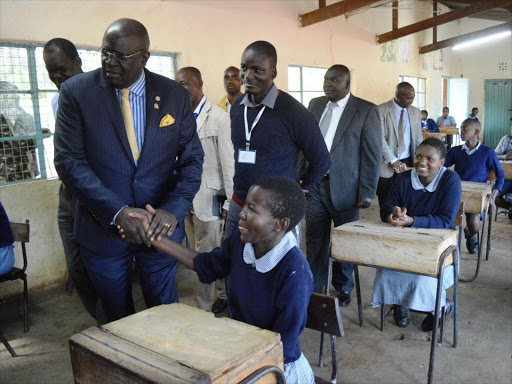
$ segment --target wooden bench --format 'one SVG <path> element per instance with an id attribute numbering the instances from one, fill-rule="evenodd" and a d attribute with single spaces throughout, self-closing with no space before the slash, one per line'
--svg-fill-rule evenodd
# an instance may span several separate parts
<path id="1" fill-rule="evenodd" d="M 264 367 L 273 366 L 283 370 L 283 349 L 279 334 L 227 318 L 216 318 L 213 314 L 182 304 L 175 303 L 151 308 L 106 325 L 101 328 L 93 327 L 71 337 L 70 342 L 71 358 L 75 382 L 82 384 L 100 383 L 104 384 L 167 383 L 187 384 L 210 383 L 239 383 Z M 274 383 L 278 381 L 273 373 L 260 379 L 257 383 Z"/>
<path id="2" fill-rule="evenodd" d="M 456 347 L 458 331 L 457 325 L 458 315 L 458 286 L 459 256 L 457 250 L 457 231 L 446 229 L 405 228 L 394 227 L 386 223 L 360 220 L 334 228 L 332 232 L 331 259 L 329 265 L 329 273 L 327 286 L 329 287 L 333 260 L 354 264 L 354 269 L 360 326 L 363 326 L 363 313 L 359 280 L 358 265 L 373 267 L 379 267 L 437 278 L 438 282 L 437 287 L 435 310 L 435 318 L 439 319 L 442 287 L 445 269 L 450 265 L 454 264 L 454 288 L 453 292 L 454 310 L 454 333 L 453 346 Z M 428 379 L 428 383 L 433 383 L 435 352 L 437 343 L 438 321 L 435 322 L 432 338 Z M 383 306 L 381 312 L 381 331 L 383 320 Z"/>

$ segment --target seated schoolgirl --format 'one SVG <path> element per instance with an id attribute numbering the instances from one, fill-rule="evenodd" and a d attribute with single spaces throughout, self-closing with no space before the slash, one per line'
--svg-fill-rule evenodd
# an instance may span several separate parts
<path id="1" fill-rule="evenodd" d="M 461 199 L 461 182 L 459 176 L 454 172 L 444 167 L 446 152 L 446 147 L 438 138 L 428 138 L 419 145 L 415 155 L 413 169 L 409 170 L 398 175 L 392 186 L 386 201 L 381 210 L 381 220 L 397 227 L 440 228 L 448 228 L 455 229 L 454 224 Z M 393 317 L 398 327 L 407 327 L 410 322 L 409 309 L 429 313 L 420 326 L 426 333 L 434 328 L 434 317 L 432 313 L 435 309 L 437 282 L 436 278 L 383 269 L 379 269 L 375 278 L 372 303 L 375 308 L 383 303 L 394 305 Z M 453 266 L 449 266 L 445 271 L 441 301 L 441 306 L 445 306 L 447 313 L 451 312 L 451 302 L 446 306 L 446 296 L 445 290 L 453 284 Z"/>
<path id="2" fill-rule="evenodd" d="M 312 292 L 312 274 L 307 260 L 297 245 L 295 237 L 290 231 L 299 223 L 305 212 L 305 198 L 301 187 L 293 180 L 286 178 L 267 178 L 258 182 L 251 187 L 247 196 L 245 205 L 240 213 L 238 227 L 223 243 L 221 247 L 207 253 L 198 253 L 165 237 L 154 238 L 150 239 L 153 246 L 175 258 L 187 267 L 196 271 L 201 282 L 208 283 L 230 276 L 230 285 L 228 301 L 233 319 L 280 333 L 284 351 L 284 363 L 286 382 L 299 384 L 314 383 L 314 375 L 308 362 L 300 350 L 299 337 L 306 324 L 308 303 Z M 146 232 L 149 227 L 149 220 L 145 215 L 131 214 L 143 222 Z M 147 211 L 154 215 L 154 209 L 150 206 L 146 206 Z"/>

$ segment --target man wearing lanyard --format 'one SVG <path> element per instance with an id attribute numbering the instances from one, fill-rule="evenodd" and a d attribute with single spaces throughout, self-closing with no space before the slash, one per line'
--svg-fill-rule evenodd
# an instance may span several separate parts
<path id="1" fill-rule="evenodd" d="M 415 97 L 415 91 L 413 86 L 405 81 L 397 85 L 394 99 L 378 106 L 382 129 L 382 155 L 383 159 L 376 193 L 378 197 L 379 205 L 382 208 L 392 184 L 397 174 L 407 170 L 408 167 L 412 167 L 412 160 L 415 154 L 417 148 L 423 139 L 421 124 L 421 117 L 420 110 L 412 105 Z"/>
<path id="2" fill-rule="evenodd" d="M 301 104 L 288 94 L 277 89 L 273 81 L 277 75 L 277 54 L 273 45 L 265 41 L 256 41 L 248 46 L 242 54 L 240 73 L 246 92 L 241 101 L 233 104 L 231 110 L 231 132 L 235 153 L 235 166 L 233 204 L 230 205 L 226 225 L 226 237 L 230 235 L 238 223 L 240 212 L 245 202 L 245 198 L 249 189 L 256 181 L 268 177 L 288 177 L 297 181 L 297 165 L 298 155 L 301 151 L 310 165 L 299 182 L 306 192 L 320 181 L 330 168 L 331 162 L 330 156 L 317 123 L 311 113 Z"/>
<path id="3" fill-rule="evenodd" d="M 229 116 L 217 106 L 212 104 L 203 93 L 203 83 L 200 71 L 193 67 L 186 67 L 179 70 L 176 74 L 176 81 L 189 92 L 191 104 L 197 124 L 197 131 L 204 153 L 204 162 L 200 188 L 193 201 L 193 205 L 186 218 L 186 230 L 192 249 L 198 252 L 209 252 L 221 245 L 224 219 L 228 210 L 233 192 L 234 159 Z M 215 288 L 217 287 L 219 299 L 223 301 L 225 309 L 226 298 L 223 281 L 217 281 L 216 283 L 208 284 L 199 283 L 196 297 L 200 308 L 211 312 L 215 297 Z"/>

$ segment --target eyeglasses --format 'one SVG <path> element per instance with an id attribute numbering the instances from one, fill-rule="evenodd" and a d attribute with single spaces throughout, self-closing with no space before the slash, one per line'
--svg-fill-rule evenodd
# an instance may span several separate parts
<path id="1" fill-rule="evenodd" d="M 134 53 L 133 54 L 125 55 L 118 52 L 112 52 L 102 48 L 99 48 L 99 49 L 101 53 L 101 59 L 105 61 L 109 60 L 110 59 L 114 59 L 120 62 L 125 62 L 129 60 L 131 58 L 141 53 L 145 52 L 145 50 L 141 50 Z"/>

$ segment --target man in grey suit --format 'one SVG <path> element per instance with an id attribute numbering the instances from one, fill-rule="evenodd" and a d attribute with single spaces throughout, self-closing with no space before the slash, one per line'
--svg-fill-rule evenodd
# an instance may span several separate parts
<path id="1" fill-rule="evenodd" d="M 331 227 L 333 221 L 336 226 L 359 219 L 359 208 L 368 208 L 375 195 L 381 158 L 381 128 L 377 108 L 374 104 L 356 97 L 350 93 L 350 72 L 345 65 L 333 65 L 325 74 L 323 89 L 326 96 L 312 99 L 308 107 L 319 123 L 320 129 L 331 155 L 332 165 L 330 170 L 316 186 L 310 190 L 307 196 L 306 229 L 307 254 L 314 278 L 314 292 L 321 292 L 326 285 Z M 333 268 L 333 284 L 338 293 L 340 305 L 345 306 L 350 303 L 350 293 L 354 286 L 352 274 L 354 264 L 336 263 Z"/>
<path id="2" fill-rule="evenodd" d="M 394 99 L 378 106 L 382 129 L 382 160 L 377 192 L 380 207 L 382 207 L 386 199 L 392 184 L 397 174 L 407 170 L 408 167 L 412 167 L 412 163 L 417 148 L 423 139 L 421 124 L 421 115 L 420 110 L 412 105 L 415 97 L 415 91 L 413 86 L 405 81 L 397 85 Z"/>

